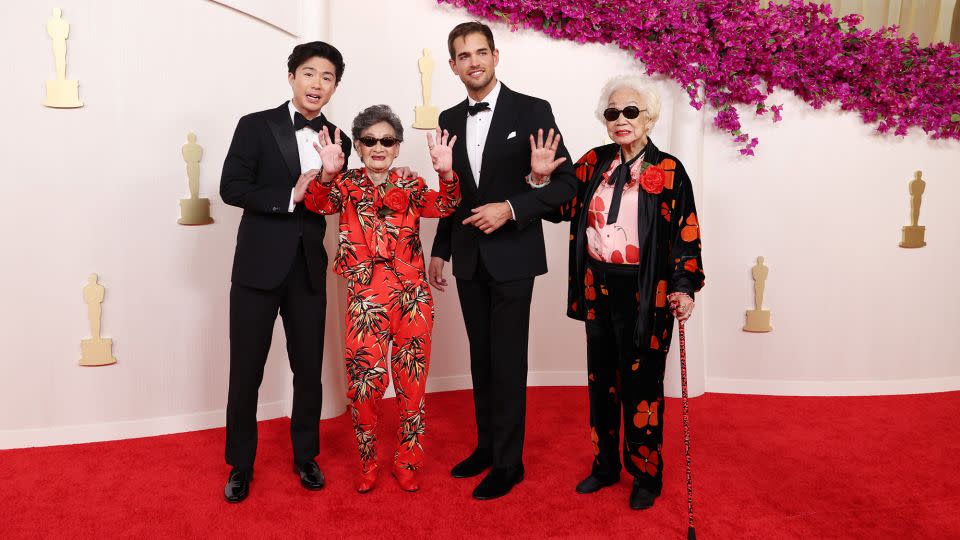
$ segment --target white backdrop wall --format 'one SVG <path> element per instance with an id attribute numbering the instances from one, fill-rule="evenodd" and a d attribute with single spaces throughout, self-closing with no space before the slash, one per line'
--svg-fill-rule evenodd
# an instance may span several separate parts
<path id="1" fill-rule="evenodd" d="M 376 103 L 391 104 L 408 127 L 421 94 L 416 61 L 426 46 L 437 62 L 432 101 L 444 108 L 464 98 L 463 88 L 445 64 L 447 31 L 467 15 L 433 0 L 215 3 L 207 0 L 141 1 L 74 0 L 57 3 L 72 26 L 68 47 L 68 78 L 79 79 L 84 109 L 57 110 L 42 108 L 43 82 L 54 73 L 45 24 L 53 5 L 18 3 L 6 8 L 0 40 L 10 62 L 1 107 L 9 127 L 0 133 L 5 170 L 0 179 L 0 196 L 11 203 L 0 215 L 3 238 L 0 385 L 0 447 L 42 445 L 153 434 L 222 425 L 228 373 L 227 315 L 230 268 L 240 210 L 223 205 L 217 194 L 220 168 L 237 119 L 247 112 L 274 107 L 289 97 L 284 60 L 295 43 L 323 37 L 340 48 L 348 62 L 344 79 L 326 113 L 345 129 L 360 108 Z M 706 116 L 691 109 L 673 82 L 652 80 L 665 102 L 653 140 L 682 160 L 694 179 L 704 239 L 707 285 L 690 326 L 691 390 L 802 394 L 856 394 L 922 392 L 960 388 L 959 286 L 949 273 L 957 266 L 960 218 L 952 208 L 960 195 L 953 171 L 960 169 L 960 144 L 928 141 L 919 132 L 906 139 L 878 137 L 853 114 L 811 109 L 786 94 L 775 97 L 786 105 L 783 123 L 749 122 L 749 130 L 762 138 L 757 158 L 741 158 Z M 609 75 L 641 69 L 628 55 L 609 47 L 556 42 L 534 32 L 493 25 L 502 59 L 497 74 L 511 88 L 549 99 L 574 159 L 605 137 L 592 112 L 599 87 Z M 532 385 L 584 384 L 585 348 L 581 323 L 565 318 L 566 226 L 544 224 L 551 273 L 537 279 L 532 315 L 530 381 Z M 438 314 L 429 389 L 469 388 L 469 359 L 455 288 L 436 295 Z M 90 272 L 98 272 L 106 289 L 102 335 L 114 338 L 115 367 L 79 368 L 79 340 L 89 335 L 81 288 Z M 180 148 L 191 130 L 206 150 L 201 165 L 201 195 L 211 199 L 215 225 L 193 228 L 177 226 L 178 200 L 188 194 Z M 343 412 L 341 349 L 343 285 L 330 276 L 325 365 L 325 417 Z M 279 326 L 260 395 L 261 419 L 285 415 L 289 407 L 289 371 Z M 765 305 L 773 311 L 774 333 L 758 335 L 742 333 L 743 311 L 753 305 L 750 265 L 762 254 L 770 268 Z M 909 222 L 907 183 L 915 169 L 923 169 L 928 183 L 921 216 L 929 245 L 920 251 L 897 248 L 900 226 Z M 408 130 L 398 163 L 412 166 L 435 185 L 421 131 Z M 676 349 L 666 385 L 677 395 Z M 424 220 L 424 245 L 432 242 L 436 223 Z M 270 25 L 222 4 L 252 12 Z"/>
<path id="2" fill-rule="evenodd" d="M 748 127 L 761 138 L 760 156 L 754 160 L 738 159 L 714 130 L 706 131 L 704 186 L 708 208 L 705 217 L 705 262 L 710 296 L 701 314 L 706 320 L 708 355 L 706 378 L 708 391 L 826 395 L 906 393 L 960 389 L 960 286 L 953 272 L 960 260 L 960 216 L 955 209 L 960 199 L 960 145 L 955 141 L 930 141 L 917 131 L 907 138 L 879 137 L 855 115 L 832 108 L 815 111 L 787 95 L 778 93 L 774 100 L 786 103 L 784 122 L 773 125 L 755 121 Z M 770 269 L 764 303 L 772 310 L 773 333 L 756 335 L 739 331 L 745 308 L 752 307 L 753 295 L 750 266 L 763 254 Z M 915 170 L 922 170 L 927 183 L 920 216 L 928 245 L 921 249 L 899 249 L 900 227 L 910 223 L 909 183 Z"/>

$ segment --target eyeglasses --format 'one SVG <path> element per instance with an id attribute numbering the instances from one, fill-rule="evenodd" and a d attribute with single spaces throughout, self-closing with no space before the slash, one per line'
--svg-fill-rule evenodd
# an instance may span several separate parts
<path id="1" fill-rule="evenodd" d="M 378 143 L 387 148 L 392 147 L 402 141 L 402 140 L 395 137 L 389 136 L 378 139 L 370 136 L 359 137 L 358 141 L 366 147 L 375 147 Z"/>
<path id="2" fill-rule="evenodd" d="M 610 122 L 615 121 L 620 117 L 621 113 L 627 119 L 631 120 L 637 118 L 641 112 L 645 112 L 646 109 L 641 110 L 636 106 L 631 105 L 622 109 L 618 109 L 613 107 L 608 108 L 603 111 L 603 117 Z"/>

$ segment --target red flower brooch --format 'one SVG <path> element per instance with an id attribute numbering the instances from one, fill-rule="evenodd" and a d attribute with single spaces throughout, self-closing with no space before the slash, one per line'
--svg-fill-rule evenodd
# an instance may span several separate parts
<path id="1" fill-rule="evenodd" d="M 664 171 L 657 166 L 652 165 L 645 168 L 639 179 L 641 185 L 646 192 L 653 194 L 660 194 L 664 188 L 666 179 Z"/>
<path id="2" fill-rule="evenodd" d="M 408 207 L 409 202 L 408 195 L 405 190 L 397 187 L 393 187 L 388 190 L 385 195 L 383 201 L 385 205 L 395 212 L 404 212 Z"/>

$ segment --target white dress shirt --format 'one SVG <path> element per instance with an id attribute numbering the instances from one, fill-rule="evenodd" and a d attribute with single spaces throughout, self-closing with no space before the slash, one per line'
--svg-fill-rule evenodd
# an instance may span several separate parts
<path id="1" fill-rule="evenodd" d="M 489 110 L 482 111 L 472 116 L 468 114 L 466 126 L 466 139 L 468 158 L 473 175 L 475 183 L 479 184 L 482 165 L 482 158 L 489 130 L 502 84 L 498 81 L 494 88 L 481 100 L 489 104 Z M 468 105 L 472 106 L 479 102 L 468 96 Z"/>
<path id="2" fill-rule="evenodd" d="M 468 114 L 466 126 L 466 139 L 468 159 L 475 183 L 479 186 L 480 176 L 482 168 L 482 157 L 494 112 L 501 88 L 501 84 L 498 80 L 495 86 L 481 101 L 489 103 L 489 110 L 482 111 L 472 116 Z M 511 203 L 507 201 L 511 213 L 511 219 L 515 219 L 515 213 Z M 468 96 L 468 105 L 471 106 L 479 102 Z"/>
<path id="3" fill-rule="evenodd" d="M 322 162 L 319 155 L 313 146 L 314 142 L 319 142 L 318 133 L 308 125 L 296 131 L 295 134 L 297 141 L 298 150 L 301 173 L 305 172 L 312 169 L 322 169 Z M 291 194 L 288 211 L 292 213 L 295 209 L 294 196 L 294 189 L 291 190 Z M 292 123 L 297 110 L 291 100 L 288 104 Z"/>
<path id="4" fill-rule="evenodd" d="M 484 149 L 501 88 L 501 83 L 498 81 L 494 88 L 480 101 L 487 102 L 490 110 L 481 111 L 471 117 L 468 112 L 466 127 L 466 139 L 468 159 L 475 183 L 479 185 Z M 541 184 L 536 184 L 527 179 L 527 183 L 536 190 L 549 184 L 549 177 Z M 511 212 L 511 219 L 517 219 L 511 202 L 506 200 Z M 474 106 L 478 101 L 468 96 L 468 105 Z"/>

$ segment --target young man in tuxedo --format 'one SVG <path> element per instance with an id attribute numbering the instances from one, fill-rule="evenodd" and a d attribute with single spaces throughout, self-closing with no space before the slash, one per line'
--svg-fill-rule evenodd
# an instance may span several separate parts
<path id="1" fill-rule="evenodd" d="M 476 21 L 457 25 L 448 36 L 449 65 L 465 86 L 468 98 L 440 114 L 439 125 L 463 142 L 454 148 L 454 168 L 461 180 L 462 204 L 455 214 L 439 222 L 428 275 L 432 285 L 442 291 L 447 284 L 442 272 L 450 256 L 469 341 L 478 444 L 474 452 L 451 470 L 456 478 L 472 477 L 491 470 L 473 491 L 473 498 L 484 500 L 504 496 L 524 477 L 523 449 L 530 304 L 535 276 L 547 273 L 547 263 L 540 217 L 573 197 L 576 181 L 567 150 L 562 145 L 549 102 L 514 92 L 498 81 L 494 72 L 500 58 L 490 28 Z"/>
<path id="2" fill-rule="evenodd" d="M 324 126 L 332 133 L 336 128 L 322 113 L 342 78 L 345 65 L 341 53 L 333 46 L 320 41 L 296 45 L 288 59 L 288 79 L 293 97 L 279 107 L 246 115 L 240 119 L 223 166 L 220 193 L 224 202 L 244 209 L 238 232 L 230 295 L 230 370 L 226 425 L 226 461 L 232 468 L 223 494 L 228 502 L 241 502 L 249 493 L 257 444 L 256 412 L 259 389 L 278 311 L 283 322 L 290 365 L 294 375 L 291 426 L 294 470 L 304 488 L 316 491 L 324 486 L 325 478 L 314 460 L 318 453 L 322 394 L 321 375 L 326 301 L 325 284 L 327 261 L 323 241 L 326 225 L 324 217 L 307 211 L 294 196 L 294 187 L 300 178 L 317 176 L 322 165 L 313 145 Z M 343 151 L 348 158 L 352 147 L 348 137 L 342 136 Z"/>

